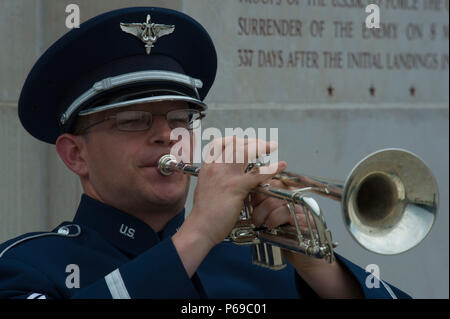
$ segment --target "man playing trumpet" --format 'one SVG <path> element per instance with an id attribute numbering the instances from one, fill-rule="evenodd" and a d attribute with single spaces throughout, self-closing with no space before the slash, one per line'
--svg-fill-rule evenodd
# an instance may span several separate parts
<path id="1" fill-rule="evenodd" d="M 143 7 L 122 9 L 97 16 L 64 36 L 45 52 L 31 71 L 23 88 L 19 103 L 19 116 L 26 130 L 41 141 L 54 144 L 61 159 L 70 170 L 79 176 L 84 192 L 73 221 L 63 223 L 51 232 L 27 234 L 0 245 L 0 298 L 9 298 L 300 298 L 311 297 L 334 298 L 393 298 L 408 297 L 403 292 L 385 283 L 375 290 L 365 286 L 366 272 L 340 256 L 332 263 L 300 254 L 284 251 L 289 263 L 283 270 L 273 271 L 251 264 L 250 246 L 237 246 L 225 240 L 236 223 L 244 202 L 252 190 L 286 168 L 285 162 L 271 163 L 272 173 L 246 172 L 247 165 L 260 154 L 268 154 L 277 148 L 276 143 L 250 139 L 223 138 L 212 143 L 224 152 L 229 144 L 234 144 L 233 156 L 247 154 L 244 163 L 218 163 L 225 153 L 215 152 L 199 172 L 192 210 L 185 219 L 184 209 L 189 187 L 189 176 L 178 172 L 166 177 L 158 169 L 158 160 L 170 151 L 177 141 L 170 139 L 171 130 L 179 128 L 193 130 L 195 122 L 203 117 L 206 106 L 203 101 L 214 80 L 217 64 L 214 46 L 206 30 L 191 18 L 182 13 L 167 9 Z M 283 200 L 254 193 L 252 200 L 254 226 L 271 228 L 295 222 Z M 68 283 L 66 270 L 68 265 L 77 265 L 81 275 L 76 285 Z M 284 187 L 280 181 L 271 181 L 274 186 Z M 151 39 L 140 34 L 141 30 L 152 35 Z M 295 206 L 295 212 L 301 216 L 301 206 Z M 299 216 L 300 225 L 307 221 Z"/>

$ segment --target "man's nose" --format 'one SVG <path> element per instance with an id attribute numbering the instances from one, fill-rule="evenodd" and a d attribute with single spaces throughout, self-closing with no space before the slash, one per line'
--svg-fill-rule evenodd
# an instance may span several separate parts
<path id="1" fill-rule="evenodd" d="M 148 133 L 148 139 L 150 143 L 154 144 L 158 144 L 170 146 L 170 145 L 175 143 L 177 141 L 171 141 L 170 139 L 171 129 L 166 119 L 165 115 L 152 115 L 152 123 Z"/>

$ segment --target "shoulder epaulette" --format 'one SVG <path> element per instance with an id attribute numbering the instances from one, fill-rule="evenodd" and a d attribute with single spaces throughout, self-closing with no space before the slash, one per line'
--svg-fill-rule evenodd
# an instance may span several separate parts
<path id="1" fill-rule="evenodd" d="M 21 238 L 22 239 L 18 240 L 11 244 L 0 252 L 0 258 L 9 250 L 14 247 L 24 242 L 29 240 L 46 236 L 53 236 L 72 237 L 76 237 L 80 235 L 81 233 L 81 229 L 79 225 L 75 224 L 68 224 L 70 225 L 66 225 L 59 227 L 56 231 L 50 232 L 46 232 L 33 235 Z"/>

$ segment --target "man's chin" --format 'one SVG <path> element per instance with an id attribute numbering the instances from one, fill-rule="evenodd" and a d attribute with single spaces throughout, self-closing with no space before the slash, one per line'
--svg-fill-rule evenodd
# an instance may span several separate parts
<path id="1" fill-rule="evenodd" d="M 152 185 L 151 189 L 146 193 L 148 194 L 147 198 L 151 199 L 154 203 L 164 206 L 177 205 L 182 201 L 186 200 L 188 190 L 185 186 L 185 184 L 181 185 L 179 181 L 178 183 L 173 183 L 158 185 Z"/>
<path id="2" fill-rule="evenodd" d="M 140 190 L 142 194 L 150 201 L 156 204 L 164 205 L 165 206 L 178 203 L 186 198 L 189 187 L 189 177 L 180 173 L 175 173 L 166 177 L 153 168 L 142 169 L 144 180 L 139 182 L 141 183 Z"/>

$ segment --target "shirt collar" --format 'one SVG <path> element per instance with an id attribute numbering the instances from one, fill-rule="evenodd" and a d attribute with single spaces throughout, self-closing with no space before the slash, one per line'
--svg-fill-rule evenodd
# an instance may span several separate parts
<path id="1" fill-rule="evenodd" d="M 97 232 L 108 241 L 115 246 L 128 254 L 135 256 L 140 254 L 158 243 L 163 239 L 173 235 L 178 229 L 184 221 L 184 209 L 176 216 L 171 220 L 161 232 L 157 233 L 147 224 L 135 217 L 131 215 L 83 194 L 73 223 L 87 226 Z"/>

